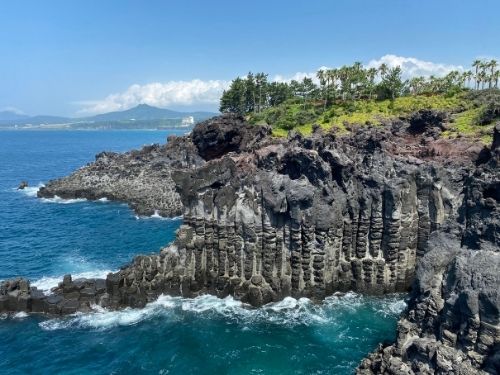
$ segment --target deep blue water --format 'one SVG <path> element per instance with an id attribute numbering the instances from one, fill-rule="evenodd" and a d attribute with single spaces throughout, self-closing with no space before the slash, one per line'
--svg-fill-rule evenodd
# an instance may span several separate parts
<path id="1" fill-rule="evenodd" d="M 249 309 L 230 298 L 223 300 L 208 296 L 191 299 L 164 297 L 143 309 L 115 312 L 101 311 L 52 320 L 42 316 L 0 316 L 0 373 L 13 374 L 338 374 L 351 374 L 361 358 L 380 342 L 394 338 L 397 317 L 404 305 L 401 295 L 375 298 L 349 294 L 343 297 L 331 297 L 318 306 L 304 299 L 298 300 L 291 299 L 259 309 Z M 66 272 L 91 277 L 102 276 L 128 262 L 136 254 L 156 251 L 173 239 L 181 219 L 138 218 L 125 204 L 105 202 L 42 200 L 36 198 L 36 186 L 56 177 L 60 177 L 93 160 L 95 154 L 103 150 L 123 151 L 153 143 L 164 142 L 169 131 L 46 131 L 1 131 L 0 136 L 0 279 L 21 275 L 28 277 L 40 288 L 52 287 Z M 21 180 L 27 180 L 32 188 L 22 192 L 15 189 Z"/>

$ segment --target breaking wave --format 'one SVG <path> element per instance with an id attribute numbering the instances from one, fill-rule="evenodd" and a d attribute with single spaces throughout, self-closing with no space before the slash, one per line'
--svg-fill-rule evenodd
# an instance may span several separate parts
<path id="1" fill-rule="evenodd" d="M 23 194 L 29 197 L 37 197 L 37 194 L 40 188 L 46 186 L 42 183 L 40 183 L 36 186 L 30 186 L 23 188 L 25 189 L 18 189 L 16 188 L 12 189 Z"/>
<path id="2" fill-rule="evenodd" d="M 161 216 L 158 211 L 159 210 L 155 210 L 153 214 L 149 216 L 143 216 L 135 215 L 135 219 L 138 220 L 142 220 L 155 219 L 162 220 L 173 221 L 182 220 L 183 218 L 183 216 L 168 217 Z"/>
<path id="3" fill-rule="evenodd" d="M 37 287 L 37 289 L 41 290 L 45 293 L 49 293 L 52 288 L 57 287 L 59 283 L 63 281 L 63 276 L 53 276 L 55 277 L 50 276 L 46 277 L 45 276 L 31 283 L 31 286 Z M 93 270 L 95 271 L 90 271 L 78 273 L 71 274 L 73 280 L 81 278 L 85 278 L 89 279 L 96 278 L 100 278 L 105 279 L 108 274 L 116 271 L 106 270 Z"/>
<path id="4" fill-rule="evenodd" d="M 242 325 L 244 329 L 247 325 L 258 324 L 269 324 L 292 327 L 300 325 L 320 325 L 332 323 L 354 310 L 367 308 L 376 314 L 384 317 L 397 316 L 407 307 L 402 295 L 393 295 L 380 298 L 362 296 L 355 293 L 348 293 L 341 296 L 329 297 L 319 305 L 306 298 L 297 299 L 288 297 L 279 302 L 271 303 L 259 308 L 253 308 L 229 296 L 223 299 L 210 295 L 205 295 L 194 298 L 173 297 L 162 295 L 155 301 L 148 304 L 142 309 L 127 308 L 119 311 L 111 311 L 95 306 L 92 313 L 78 313 L 69 317 L 52 319 L 38 323 L 43 330 L 74 329 L 93 329 L 104 330 L 119 326 L 130 326 L 159 317 L 173 321 L 179 320 L 188 315 L 194 315 L 199 319 L 224 319 Z"/>
<path id="5" fill-rule="evenodd" d="M 52 198 L 41 198 L 42 203 L 43 202 L 50 203 L 65 204 L 69 204 L 85 202 L 88 200 L 84 198 L 65 199 L 56 195 Z"/>
<path id="6" fill-rule="evenodd" d="M 87 198 L 72 198 L 68 199 L 62 198 L 56 195 L 52 198 L 41 198 L 40 201 L 47 203 L 70 204 L 74 203 L 78 203 L 87 201 Z M 36 186 L 29 186 L 23 189 L 19 189 L 15 188 L 11 189 L 21 193 L 29 197 L 37 197 L 37 194 L 40 189 L 45 186 L 43 183 L 40 183 Z M 104 197 L 99 199 L 94 202 L 102 202 L 100 203 L 111 202 L 108 198 Z M 156 213 L 155 211 L 155 215 L 151 216 L 156 218 L 157 214 L 159 218 L 163 218 Z"/>
<path id="7" fill-rule="evenodd" d="M 28 317 L 29 315 L 28 313 L 21 311 L 22 312 L 18 312 L 14 314 L 13 313 L 13 318 L 16 319 L 20 319 L 20 320 Z"/>

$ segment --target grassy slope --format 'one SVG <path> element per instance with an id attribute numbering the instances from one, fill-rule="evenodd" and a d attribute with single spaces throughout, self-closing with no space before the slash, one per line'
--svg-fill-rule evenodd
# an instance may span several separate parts
<path id="1" fill-rule="evenodd" d="M 413 96 L 397 98 L 392 102 L 388 100 L 381 101 L 369 100 L 359 100 L 347 103 L 337 103 L 328 108 L 323 113 L 323 106 L 321 102 L 307 105 L 305 111 L 302 104 L 294 102 L 285 103 L 277 108 L 269 108 L 259 114 L 251 114 L 249 118 L 251 122 L 255 123 L 272 125 L 274 136 L 287 136 L 287 129 L 291 127 L 306 135 L 311 133 L 313 124 L 318 124 L 326 130 L 334 128 L 341 133 L 347 133 L 350 124 L 367 125 L 381 125 L 383 121 L 406 116 L 420 109 L 431 109 L 444 110 L 452 113 L 450 122 L 444 135 L 450 137 L 463 136 L 476 138 L 486 143 L 490 143 L 493 125 L 495 121 L 485 125 L 479 125 L 478 120 L 485 106 L 471 100 L 463 93 L 452 96 L 437 95 L 433 96 Z"/>

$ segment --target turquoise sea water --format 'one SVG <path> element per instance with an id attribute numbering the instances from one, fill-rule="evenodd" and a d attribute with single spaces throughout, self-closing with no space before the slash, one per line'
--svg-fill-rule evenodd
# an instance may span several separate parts
<path id="1" fill-rule="evenodd" d="M 0 374 L 339 374 L 351 374 L 361 358 L 380 342 L 394 339 L 397 317 L 404 306 L 402 295 L 380 298 L 364 297 L 351 293 L 345 296 L 328 298 L 322 305 L 315 305 L 306 299 L 296 300 L 291 298 L 259 309 L 251 309 L 230 298 L 222 300 L 209 296 L 187 299 L 164 296 L 145 308 L 111 312 L 104 310 L 57 319 L 40 316 L 0 316 Z M 56 284 L 66 272 L 87 277 L 102 277 L 131 260 L 134 255 L 156 251 L 173 239 L 182 219 L 138 218 L 126 205 L 112 202 L 50 199 L 42 200 L 36 198 L 36 187 L 52 178 L 62 176 L 93 160 L 94 155 L 103 150 L 123 151 L 153 143 L 162 142 L 174 131 L 45 132 L 37 131 L 0 131 L 0 280 L 19 275 L 27 276 L 40 288 L 47 289 Z M 21 180 L 27 180 L 32 187 L 22 192 L 15 189 Z"/>

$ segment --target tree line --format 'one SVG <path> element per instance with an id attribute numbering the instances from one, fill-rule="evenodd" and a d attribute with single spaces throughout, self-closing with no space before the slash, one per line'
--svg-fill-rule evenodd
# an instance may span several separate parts
<path id="1" fill-rule="evenodd" d="M 453 70 L 443 77 L 425 76 L 414 77 L 408 80 L 403 80 L 401 66 L 390 67 L 386 64 L 382 64 L 377 68 L 365 68 L 360 62 L 356 62 L 352 65 L 333 69 L 321 69 L 316 74 L 318 84 L 314 82 L 312 78 L 306 77 L 299 81 L 281 82 L 269 81 L 268 74 L 262 73 L 254 74 L 250 72 L 245 78 L 238 77 L 232 81 L 230 87 L 224 91 L 220 101 L 220 111 L 238 113 L 259 113 L 266 108 L 276 106 L 290 99 L 297 99 L 304 107 L 312 101 L 322 101 L 324 108 L 339 100 L 343 101 L 360 99 L 393 100 L 399 96 L 415 95 L 453 93 L 468 89 L 498 88 L 500 73 L 497 60 L 484 61 L 476 60 L 472 63 L 473 70 L 463 71 Z"/>

